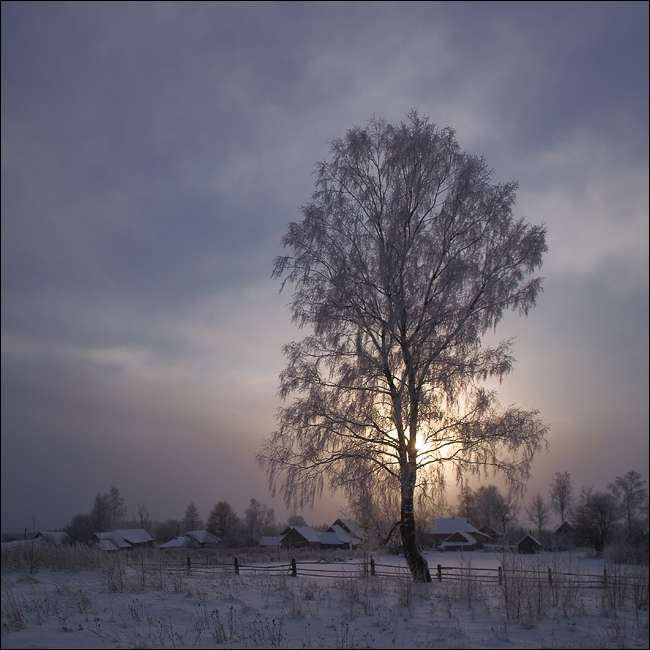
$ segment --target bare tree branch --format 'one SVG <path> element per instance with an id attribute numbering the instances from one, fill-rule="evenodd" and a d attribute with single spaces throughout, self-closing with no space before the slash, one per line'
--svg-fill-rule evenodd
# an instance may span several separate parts
<path id="1" fill-rule="evenodd" d="M 297 509 L 313 503 L 326 487 L 351 494 L 361 483 L 384 475 L 398 481 L 401 495 L 400 531 L 406 556 L 415 579 L 428 579 L 426 561 L 415 546 L 414 493 L 416 486 L 442 480 L 445 467 L 453 466 L 460 477 L 467 472 L 502 470 L 514 486 L 527 479 L 532 458 L 543 446 L 547 428 L 537 412 L 501 406 L 496 395 L 478 384 L 489 378 L 501 379 L 513 370 L 512 341 L 505 341 L 494 348 L 482 348 L 481 339 L 511 309 L 527 314 L 541 290 L 541 279 L 528 276 L 540 267 L 546 247 L 545 228 L 513 219 L 517 182 L 491 184 L 491 172 L 484 159 L 461 151 L 452 128 L 439 128 L 413 111 L 398 126 L 373 118 L 365 128 L 355 127 L 331 144 L 330 157 L 317 165 L 313 201 L 300 208 L 304 219 L 290 224 L 282 243 L 291 253 L 275 260 L 274 276 L 293 285 L 291 308 L 294 323 L 314 330 L 312 334 L 283 348 L 288 364 L 280 376 L 279 396 L 288 403 L 277 411 L 278 429 L 267 439 L 258 455 L 274 492 L 279 489 L 287 504 Z"/>

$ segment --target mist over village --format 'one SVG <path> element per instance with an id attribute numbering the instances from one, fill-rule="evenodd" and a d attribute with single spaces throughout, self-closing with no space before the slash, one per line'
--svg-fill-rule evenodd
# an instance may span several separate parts
<path id="1" fill-rule="evenodd" d="M 2 2 L 2 313 L 2 647 L 236 647 L 240 648 L 648 647 L 648 429 L 648 230 L 648 4 L 639 2 L 205 2 L 93 3 Z"/>

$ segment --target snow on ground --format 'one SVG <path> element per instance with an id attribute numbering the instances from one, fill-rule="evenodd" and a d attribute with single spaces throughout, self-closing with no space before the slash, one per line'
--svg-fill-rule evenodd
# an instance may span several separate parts
<path id="1" fill-rule="evenodd" d="M 629 571 L 644 578 L 622 594 L 619 580 L 624 569 L 608 566 L 611 588 L 585 589 L 569 576 L 564 584 L 525 580 L 524 568 L 603 575 L 603 561 L 564 554 L 542 554 L 534 556 L 500 556 L 489 553 L 427 553 L 434 583 L 414 584 L 408 575 L 362 577 L 359 557 L 335 563 L 297 563 L 298 577 L 252 573 L 245 569 L 237 576 L 232 569 L 170 573 L 162 566 L 148 567 L 132 558 L 127 566 L 122 554 L 110 554 L 95 571 L 39 569 L 35 574 L 2 565 L 2 648 L 481 648 L 648 648 L 647 567 L 630 567 Z M 467 576 L 477 567 L 495 568 L 506 565 L 519 572 L 506 574 L 506 584 L 480 582 Z M 383 565 L 404 566 L 403 558 L 388 556 L 374 558 L 377 572 L 399 572 Z M 436 581 L 436 565 L 463 569 L 455 580 Z M 347 572 L 348 577 L 313 577 L 306 574 L 319 568 Z"/>

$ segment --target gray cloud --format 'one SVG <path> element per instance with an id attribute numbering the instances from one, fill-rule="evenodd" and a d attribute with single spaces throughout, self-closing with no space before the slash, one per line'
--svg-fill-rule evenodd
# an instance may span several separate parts
<path id="1" fill-rule="evenodd" d="M 117 483 L 131 504 L 148 500 L 156 517 L 180 516 L 190 499 L 206 510 L 223 498 L 242 510 L 251 496 L 265 500 L 265 482 L 251 456 L 273 424 L 276 378 L 283 365 L 280 345 L 298 336 L 270 274 L 282 234 L 313 190 L 313 164 L 327 155 L 327 141 L 375 114 L 397 122 L 413 106 L 439 124 L 455 126 L 461 146 L 486 157 L 498 180 L 520 179 L 518 212 L 547 225 L 550 249 L 544 269 L 545 293 L 528 319 L 507 316 L 498 335 L 518 335 L 516 374 L 501 387 L 504 400 L 540 408 L 552 425 L 550 455 L 537 460 L 533 488 L 543 490 L 552 470 L 571 471 L 580 482 L 606 483 L 627 470 L 647 471 L 648 105 L 648 6 L 644 3 L 121 3 L 2 3 L 2 394 L 3 530 L 23 528 L 34 513 L 44 526 L 64 525 L 75 513 L 89 510 L 94 495 Z M 314 516 L 334 508 L 326 500 Z"/>

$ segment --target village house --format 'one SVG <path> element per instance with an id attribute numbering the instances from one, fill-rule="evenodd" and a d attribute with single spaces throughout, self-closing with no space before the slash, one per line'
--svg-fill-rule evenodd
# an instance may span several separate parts
<path id="1" fill-rule="evenodd" d="M 158 549 L 164 550 L 173 549 L 187 549 L 214 548 L 218 546 L 220 539 L 210 533 L 206 530 L 196 530 L 188 532 L 181 536 L 176 537 L 168 542 L 159 545 Z"/>
<path id="2" fill-rule="evenodd" d="M 341 529 L 340 533 L 328 529 L 328 531 L 317 533 L 321 541 L 321 548 L 326 549 L 337 549 L 342 550 L 351 548 L 349 540 L 350 536 Z M 342 535 L 346 540 L 342 539 Z"/>
<path id="3" fill-rule="evenodd" d="M 424 544 L 433 546 L 442 550 L 456 550 L 461 548 L 465 550 L 473 550 L 482 548 L 484 544 L 491 540 L 490 536 L 478 530 L 468 522 L 466 517 L 455 517 L 451 518 L 437 518 L 431 527 L 424 531 Z"/>
<path id="4" fill-rule="evenodd" d="M 49 544 L 51 546 L 60 546 L 64 544 L 68 543 L 69 539 L 67 533 L 60 531 L 39 531 L 34 535 L 34 539 L 40 542 Z"/>
<path id="5" fill-rule="evenodd" d="M 91 545 L 100 550 L 107 551 L 127 550 L 132 548 L 131 544 L 125 540 L 114 531 L 102 532 L 94 533 L 90 541 Z"/>
<path id="6" fill-rule="evenodd" d="M 309 526 L 290 526 L 282 532 L 282 537 L 280 544 L 286 548 L 321 548 L 321 540 L 318 533 Z"/>
<path id="7" fill-rule="evenodd" d="M 260 538 L 259 545 L 264 547 L 277 546 L 289 548 L 355 549 L 367 535 L 356 523 L 348 519 L 339 518 L 324 532 L 318 532 L 309 526 L 289 526 L 278 536 L 264 536 Z"/>
<path id="8" fill-rule="evenodd" d="M 102 550 L 109 551 L 126 550 L 138 548 L 153 548 L 154 544 L 153 539 L 144 529 L 126 529 L 107 532 L 94 533 L 91 539 L 91 544 Z"/>
<path id="9" fill-rule="evenodd" d="M 367 537 L 366 533 L 355 521 L 345 518 L 337 518 L 333 525 L 327 530 L 337 532 L 341 529 L 351 537 L 349 541 L 354 542 L 355 546 Z"/>
<path id="10" fill-rule="evenodd" d="M 365 531 L 359 527 L 356 523 L 350 520 L 338 518 L 333 525 L 328 528 L 325 534 L 335 534 L 340 541 L 340 548 L 350 549 L 351 550 L 357 548 L 362 541 L 366 536 Z"/>

